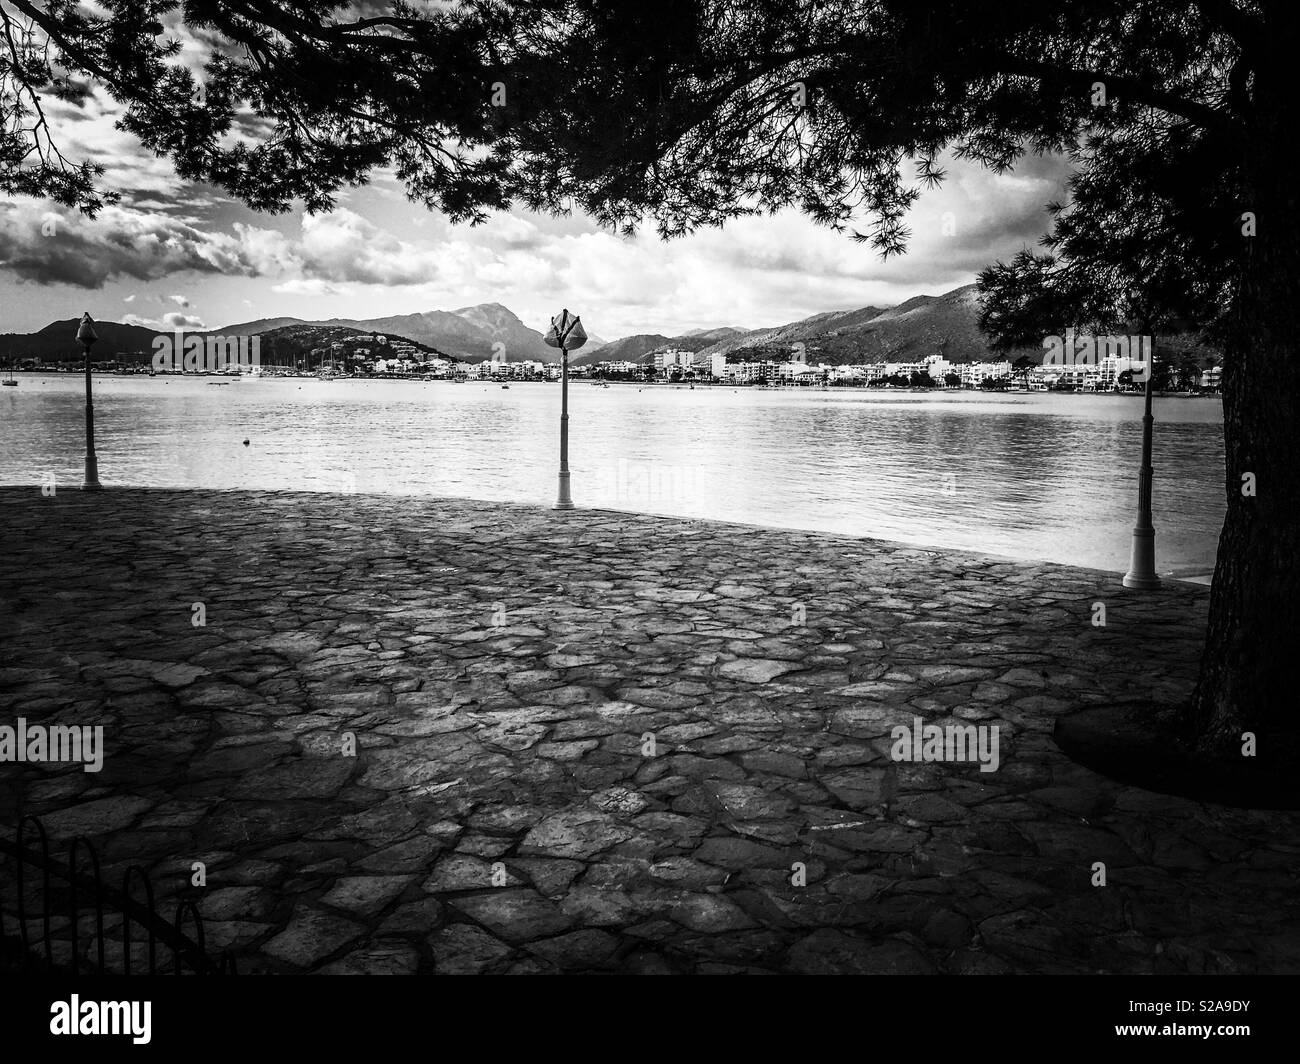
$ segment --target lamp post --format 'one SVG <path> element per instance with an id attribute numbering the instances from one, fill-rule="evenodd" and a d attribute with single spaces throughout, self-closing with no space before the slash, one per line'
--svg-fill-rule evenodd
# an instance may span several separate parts
<path id="1" fill-rule="evenodd" d="M 1142 454 L 1139 475 L 1139 497 L 1137 521 L 1133 529 L 1130 566 L 1122 581 L 1124 587 L 1142 590 L 1151 590 L 1161 587 L 1161 582 L 1155 571 L 1155 533 L 1152 521 L 1151 499 L 1152 495 L 1152 394 L 1154 370 L 1153 338 L 1149 338 L 1147 351 L 1144 403 Z"/>
<path id="2" fill-rule="evenodd" d="M 98 338 L 91 316 L 86 311 L 82 317 L 76 335 L 77 340 L 82 344 L 85 360 L 85 389 L 86 395 L 85 410 L 86 452 L 85 458 L 83 491 L 98 491 L 103 489 L 98 479 L 97 458 L 95 452 L 91 365 L 91 348 Z"/>
<path id="3" fill-rule="evenodd" d="M 550 328 L 544 338 L 546 344 L 561 350 L 561 380 L 562 406 L 560 424 L 560 465 L 558 477 L 558 496 L 554 509 L 567 510 L 575 508 L 570 493 L 570 473 L 568 465 L 568 419 L 567 396 L 568 372 L 568 352 L 585 344 L 587 336 L 578 316 L 571 317 L 565 308 L 559 316 L 552 319 Z"/>

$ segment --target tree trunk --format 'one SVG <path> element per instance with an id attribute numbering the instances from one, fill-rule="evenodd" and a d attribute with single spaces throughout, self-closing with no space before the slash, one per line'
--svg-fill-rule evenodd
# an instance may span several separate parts
<path id="1" fill-rule="evenodd" d="M 1257 61 L 1252 127 L 1244 145 L 1246 195 L 1240 211 L 1255 213 L 1256 236 L 1242 236 L 1241 267 L 1231 340 L 1226 346 L 1223 373 L 1227 514 L 1220 538 L 1210 604 L 1209 625 L 1200 675 L 1186 721 L 1201 752 L 1242 762 L 1243 732 L 1254 732 L 1260 761 L 1273 761 L 1295 747 L 1300 731 L 1300 518 L 1300 199 L 1295 172 L 1284 160 L 1294 148 L 1300 110 L 1295 107 L 1294 64 L 1300 41 L 1300 11 L 1288 4 L 1266 7 L 1270 22 L 1265 53 Z"/>

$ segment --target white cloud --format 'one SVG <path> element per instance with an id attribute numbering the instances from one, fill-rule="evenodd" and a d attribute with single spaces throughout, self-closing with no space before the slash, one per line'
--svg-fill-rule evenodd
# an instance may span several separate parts
<path id="1" fill-rule="evenodd" d="M 339 209 L 328 215 L 305 215 L 302 220 L 302 238 L 298 248 L 305 276 L 319 280 L 388 285 L 417 284 L 428 282 L 438 276 L 440 255 L 438 249 L 424 248 L 398 239 L 351 210 Z"/>
<path id="2" fill-rule="evenodd" d="M 67 284 L 89 289 L 101 288 L 107 281 L 123 277 L 154 281 L 184 272 L 248 275 L 259 274 L 263 256 L 261 231 L 237 226 L 235 236 L 200 228 L 159 212 L 143 212 L 117 206 L 106 207 L 93 220 L 76 214 L 48 212 L 38 201 L 19 199 L 0 203 L 0 259 L 17 278 L 45 284 Z"/>
<path id="3" fill-rule="evenodd" d="M 205 329 L 206 325 L 202 319 L 195 316 L 191 316 L 178 312 L 169 312 L 156 319 L 133 314 L 124 315 L 120 323 L 140 326 L 153 329 L 167 330 L 184 329 Z"/>
<path id="4" fill-rule="evenodd" d="M 344 294 L 345 289 L 320 279 L 305 279 L 299 278 L 286 281 L 272 286 L 271 291 L 286 294 L 320 296 L 324 295 L 335 296 Z M 243 301 L 251 305 L 251 301 Z"/>

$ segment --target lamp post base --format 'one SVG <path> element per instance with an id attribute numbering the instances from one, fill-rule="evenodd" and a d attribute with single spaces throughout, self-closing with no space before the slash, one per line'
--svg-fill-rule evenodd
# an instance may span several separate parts
<path id="1" fill-rule="evenodd" d="M 97 464 L 97 460 L 93 457 L 89 457 L 85 460 L 84 475 L 84 481 L 81 490 L 86 491 L 100 491 L 104 489 L 98 479 Z"/>
<path id="2" fill-rule="evenodd" d="M 1135 529 L 1133 533 L 1130 568 L 1123 578 L 1122 583 L 1124 587 L 1141 590 L 1154 590 L 1162 586 L 1160 578 L 1156 575 L 1154 563 L 1155 556 L 1154 529 Z"/>
<path id="3" fill-rule="evenodd" d="M 559 473 L 558 488 L 558 494 L 557 501 L 553 508 L 559 510 L 570 510 L 575 508 L 570 493 L 570 479 L 568 471 Z"/>

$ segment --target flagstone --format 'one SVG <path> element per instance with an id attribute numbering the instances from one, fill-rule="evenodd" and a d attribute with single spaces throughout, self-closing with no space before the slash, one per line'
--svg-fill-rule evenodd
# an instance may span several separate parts
<path id="1" fill-rule="evenodd" d="M 378 933 L 386 935 L 418 935 L 423 938 L 438 924 L 444 911 L 442 903 L 436 898 L 429 897 L 398 905 L 384 919 L 378 927 Z"/>
<path id="2" fill-rule="evenodd" d="M 340 756 L 332 759 L 312 758 L 286 761 L 236 778 L 226 794 L 232 798 L 270 799 L 325 798 L 335 796 L 356 769 L 356 758 Z"/>
<path id="3" fill-rule="evenodd" d="M 42 822 L 48 836 L 52 839 L 63 839 L 81 835 L 94 837 L 125 828 L 145 811 L 153 807 L 153 800 L 141 796 L 121 795 L 103 797 L 42 816 Z"/>
<path id="4" fill-rule="evenodd" d="M 599 930 L 587 929 L 533 942 L 526 948 L 536 953 L 561 970 L 582 969 L 603 966 L 618 948 L 619 940 L 609 933 Z"/>
<path id="5" fill-rule="evenodd" d="M 359 916 L 371 916 L 387 907 L 390 902 L 397 897 L 415 877 L 408 875 L 395 875 L 389 876 L 378 875 L 374 876 L 352 876 L 340 878 L 329 892 L 320 899 L 323 904 L 342 909 Z"/>
<path id="6" fill-rule="evenodd" d="M 465 914 L 499 937 L 508 941 L 524 941 L 554 934 L 572 927 L 574 921 L 550 900 L 530 889 L 494 889 L 487 892 L 457 897 L 448 900 L 447 904 Z"/>
<path id="7" fill-rule="evenodd" d="M 410 944 L 397 940 L 375 942 L 317 970 L 315 974 L 326 975 L 413 975 L 418 970 L 419 958 L 417 950 Z"/>
<path id="8" fill-rule="evenodd" d="M 519 853 L 581 859 L 587 858 L 631 837 L 633 832 L 606 813 L 588 809 L 574 809 L 549 816 L 528 832 L 519 849 Z"/>
<path id="9" fill-rule="evenodd" d="M 12 563 L 0 573 L 0 598 L 31 604 L 7 639 L 0 686 L 14 718 L 105 727 L 105 767 L 5 765 L 62 857 L 73 834 L 92 836 L 107 869 L 143 860 L 167 903 L 206 866 L 200 903 L 213 949 L 233 949 L 244 972 L 543 972 L 559 971 L 822 972 L 1300 971 L 1291 874 L 1300 812 L 1235 810 L 1139 791 L 1069 763 L 1050 738 L 1058 716 L 1120 699 L 1177 702 L 1190 692 L 1203 639 L 1206 590 L 1170 581 L 1104 630 L 1092 629 L 1087 605 L 1112 593 L 1115 575 L 860 540 L 673 518 L 447 499 L 254 492 L 112 491 L 41 500 L 0 488 L 0 521 Z M 998 725 L 1000 767 L 892 761 L 892 731 L 924 723 Z M 218 521 L 228 533 L 196 556 L 170 547 Z M 1133 618 L 1162 632 L 1157 669 L 1142 635 Z M 147 574 L 116 563 L 155 543 Z M 187 604 L 204 597 L 209 627 L 193 629 Z M 1107 863 L 1107 890 L 1090 885 L 1094 860 Z M 104 565 L 79 564 L 84 543 L 94 542 Z M 507 627 L 491 627 L 493 603 L 507 604 Z M 791 624 L 795 603 L 806 606 L 806 624 Z"/>
<path id="10" fill-rule="evenodd" d="M 198 902 L 199 911 L 206 921 L 246 919 L 260 919 L 266 916 L 275 905 L 275 900 L 269 891 L 259 886 L 230 886 L 205 891 Z"/>
<path id="11" fill-rule="evenodd" d="M 764 684 L 778 677 L 794 670 L 795 666 L 787 662 L 760 658 L 747 658 L 726 662 L 719 667 L 719 674 L 724 677 L 755 684 Z"/>
<path id="12" fill-rule="evenodd" d="M 363 935 L 366 928 L 359 923 L 300 905 L 294 912 L 288 926 L 261 948 L 263 952 L 276 959 L 301 968 L 313 967 L 325 958 Z"/>
<path id="13" fill-rule="evenodd" d="M 691 894 L 670 909 L 672 918 L 689 929 L 713 934 L 736 931 L 754 927 L 755 923 L 745 912 L 725 897 L 711 894 Z"/>
<path id="14" fill-rule="evenodd" d="M 428 942 L 434 957 L 435 973 L 445 975 L 475 975 L 499 969 L 513 951 L 509 946 L 479 928 L 456 923 L 430 936 Z"/>
<path id="15" fill-rule="evenodd" d="M 502 886 L 519 886 L 523 881 L 503 864 L 498 873 L 493 867 L 498 862 L 490 862 L 470 854 L 455 853 L 447 855 L 439 859 L 430 876 L 424 880 L 422 887 L 426 892 L 437 894 Z"/>

